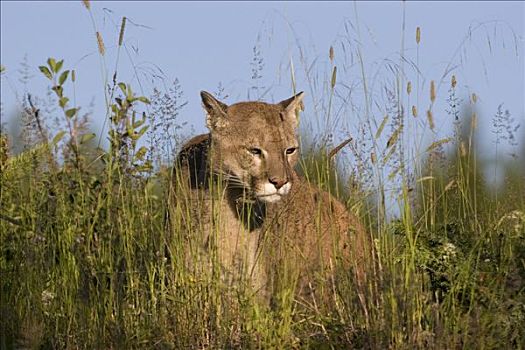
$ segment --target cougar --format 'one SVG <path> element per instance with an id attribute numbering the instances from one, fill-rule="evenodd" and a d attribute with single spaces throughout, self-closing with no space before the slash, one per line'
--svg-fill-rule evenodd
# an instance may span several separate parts
<path id="1" fill-rule="evenodd" d="M 299 177 L 294 169 L 299 159 L 299 145 L 297 133 L 299 112 L 303 109 L 303 92 L 275 104 L 260 102 L 240 102 L 228 106 L 203 90 L 201 96 L 209 133 L 197 136 L 185 144 L 177 157 L 175 176 L 178 186 L 183 188 L 176 201 L 180 211 L 190 215 L 182 215 L 183 225 L 188 234 L 202 233 L 202 244 L 205 250 L 211 246 L 216 248 L 224 280 L 231 284 L 242 279 L 248 281 L 255 290 L 265 293 L 275 290 L 282 281 L 289 278 L 299 291 L 311 291 L 331 281 L 336 266 L 354 267 L 358 280 L 363 281 L 364 275 L 360 268 L 364 254 L 366 233 L 355 217 L 347 211 L 344 205 L 327 192 L 323 191 Z"/>

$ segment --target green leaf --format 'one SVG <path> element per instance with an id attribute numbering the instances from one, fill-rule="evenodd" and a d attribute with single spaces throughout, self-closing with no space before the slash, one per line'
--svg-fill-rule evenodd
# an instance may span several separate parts
<path id="1" fill-rule="evenodd" d="M 62 85 L 63 85 L 66 80 L 67 80 L 69 74 L 69 70 L 64 71 L 60 76 L 59 79 L 59 84 Z"/>
<path id="2" fill-rule="evenodd" d="M 47 62 L 49 67 L 52 72 L 56 72 L 56 60 L 53 58 L 48 58 Z"/>
<path id="3" fill-rule="evenodd" d="M 121 82 L 122 83 L 118 83 L 119 88 L 122 90 L 123 94 L 127 95 L 126 94 L 127 89 L 125 84 Z"/>
<path id="4" fill-rule="evenodd" d="M 126 133 L 131 136 L 133 136 L 135 134 L 131 124 L 129 122 L 129 117 L 126 121 Z"/>
<path id="5" fill-rule="evenodd" d="M 137 152 L 136 152 L 134 157 L 134 161 L 139 161 L 143 160 L 144 156 L 146 155 L 147 149 L 145 146 L 141 146 Z"/>
<path id="6" fill-rule="evenodd" d="M 66 110 L 65 113 L 68 118 L 72 118 L 77 113 L 78 109 L 79 108 L 73 108 Z"/>
<path id="7" fill-rule="evenodd" d="M 59 104 L 61 108 L 64 108 L 66 106 L 69 100 L 70 99 L 66 97 L 62 97 L 61 99 L 60 97 Z"/>
<path id="8" fill-rule="evenodd" d="M 446 138 L 433 142 L 426 150 L 426 152 L 429 152 L 438 147 L 451 141 L 453 139 L 451 138 Z"/>
<path id="9" fill-rule="evenodd" d="M 150 125 L 147 125 L 143 127 L 136 133 L 140 136 L 141 136 L 148 130 L 149 126 Z"/>
<path id="10" fill-rule="evenodd" d="M 143 125 L 145 121 L 145 119 L 143 119 L 133 122 L 133 128 L 137 128 Z"/>
<path id="11" fill-rule="evenodd" d="M 150 104 L 150 100 L 147 98 L 143 96 L 140 96 L 136 98 L 137 100 L 146 104 Z"/>
<path id="12" fill-rule="evenodd" d="M 62 98 L 63 94 L 63 88 L 59 85 L 55 86 L 54 87 L 53 85 L 52 90 L 56 92 L 57 96 L 60 98 Z"/>
<path id="13" fill-rule="evenodd" d="M 59 131 L 54 137 L 52 141 L 52 144 L 55 145 L 63 138 L 66 133 L 65 131 Z"/>
<path id="14" fill-rule="evenodd" d="M 143 164 L 141 165 L 136 167 L 136 170 L 139 171 L 145 172 L 150 171 L 154 168 L 153 167 L 151 163 L 151 161 L 147 161 Z"/>
<path id="15" fill-rule="evenodd" d="M 380 125 L 375 135 L 375 139 L 378 139 L 380 136 L 389 117 L 390 116 L 386 115 Z"/>
<path id="16" fill-rule="evenodd" d="M 96 137 L 96 134 L 94 133 L 89 133 L 82 135 L 80 139 L 80 144 L 83 144 L 90 141 L 91 140 Z"/>
<path id="17" fill-rule="evenodd" d="M 58 73 L 61 69 L 63 65 L 63 62 L 65 61 L 61 60 L 57 62 L 55 68 L 55 73 Z"/>
<path id="18" fill-rule="evenodd" d="M 51 80 L 52 79 L 52 75 L 49 69 L 45 66 L 39 66 L 39 70 L 49 79 Z"/>

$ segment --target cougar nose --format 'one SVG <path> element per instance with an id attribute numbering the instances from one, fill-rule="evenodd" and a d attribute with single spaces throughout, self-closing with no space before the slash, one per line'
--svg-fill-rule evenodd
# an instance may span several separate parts
<path id="1" fill-rule="evenodd" d="M 271 177 L 270 179 L 269 177 L 269 182 L 274 185 L 277 190 L 279 189 L 287 183 L 289 181 L 285 178 L 281 179 L 277 177 Z"/>

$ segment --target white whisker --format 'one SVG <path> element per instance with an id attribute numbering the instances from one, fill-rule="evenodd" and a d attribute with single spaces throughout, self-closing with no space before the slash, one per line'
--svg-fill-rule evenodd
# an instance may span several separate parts
<path id="1" fill-rule="evenodd" d="M 228 185 L 232 188 L 239 188 L 244 189 L 249 188 L 249 186 L 236 176 L 233 174 L 227 172 L 221 171 L 214 171 L 214 175 L 221 177 L 224 181 L 228 183 Z"/>

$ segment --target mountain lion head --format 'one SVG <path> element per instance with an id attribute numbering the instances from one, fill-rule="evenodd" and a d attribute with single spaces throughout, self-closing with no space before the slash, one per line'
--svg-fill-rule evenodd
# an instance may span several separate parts
<path id="1" fill-rule="evenodd" d="M 297 136 L 298 116 L 299 110 L 302 106 L 303 92 L 276 104 L 260 102 L 242 102 L 233 104 L 229 106 L 217 100 L 209 93 L 202 91 L 201 96 L 204 107 L 207 113 L 207 125 L 211 135 L 212 169 L 217 174 L 221 174 L 228 182 L 229 186 L 241 189 L 250 196 L 263 202 L 270 203 L 277 202 L 291 190 L 293 169 L 298 160 L 299 152 L 299 146 Z"/>

